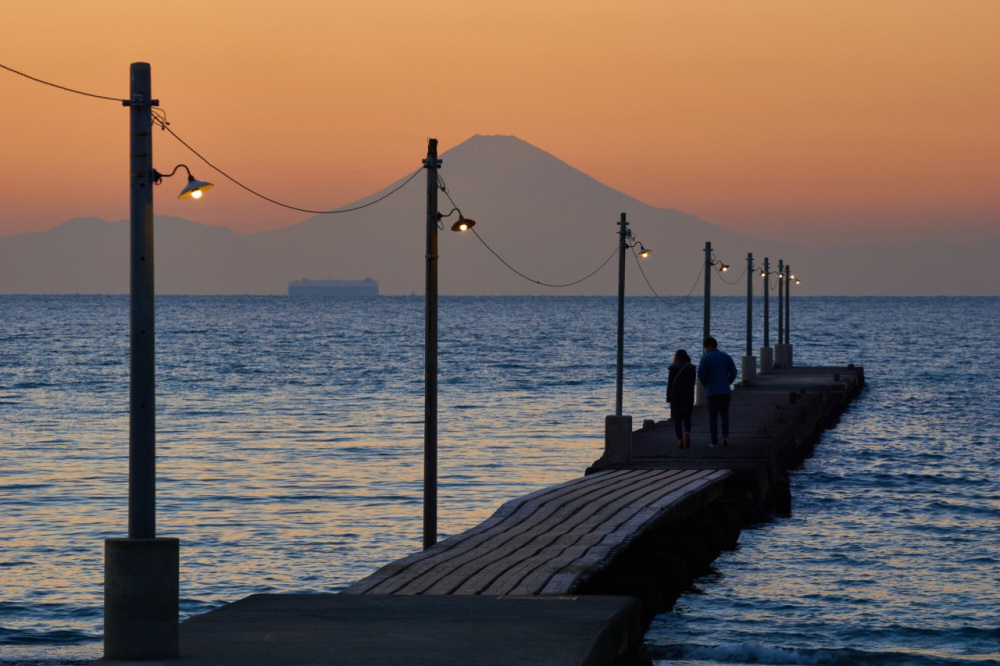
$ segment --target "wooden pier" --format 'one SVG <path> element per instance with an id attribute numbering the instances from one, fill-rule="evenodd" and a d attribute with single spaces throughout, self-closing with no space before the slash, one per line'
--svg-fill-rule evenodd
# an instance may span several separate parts
<path id="1" fill-rule="evenodd" d="M 693 511 L 721 495 L 722 482 L 732 473 L 725 470 L 672 470 L 652 469 L 607 471 L 573 480 L 508 502 L 487 521 L 473 529 L 439 543 L 429 549 L 393 563 L 344 590 L 346 594 L 462 594 L 507 595 L 564 595 L 574 593 L 585 579 L 607 567 L 624 546 L 655 525 Z"/>
<path id="2" fill-rule="evenodd" d="M 691 449 L 679 449 L 671 422 L 651 420 L 612 446 L 581 477 L 508 501 L 487 521 L 428 549 L 389 564 L 336 595 L 257 595 L 181 623 L 181 664 L 312 664 L 457 663 L 648 664 L 641 638 L 653 615 L 664 611 L 722 550 L 735 547 L 741 527 L 790 512 L 788 473 L 808 457 L 824 429 L 832 427 L 865 383 L 862 368 L 850 367 L 785 368 L 759 377 L 733 391 L 729 447 L 708 448 L 706 407 L 695 407 Z"/>

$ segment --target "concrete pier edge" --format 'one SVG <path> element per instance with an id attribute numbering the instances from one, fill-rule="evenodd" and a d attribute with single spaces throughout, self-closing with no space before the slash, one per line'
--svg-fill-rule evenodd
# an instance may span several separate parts
<path id="1" fill-rule="evenodd" d="M 175 658 L 178 654 L 179 646 L 178 612 L 179 606 L 179 539 L 173 538 L 133 539 L 120 538 L 105 540 L 104 655 L 109 659 L 146 660 Z"/>
<path id="2" fill-rule="evenodd" d="M 643 429 L 630 432 L 631 417 L 607 417 L 606 454 L 586 471 L 675 469 L 729 469 L 730 475 L 702 496 L 693 497 L 651 525 L 569 595 L 541 597 L 494 597 L 479 595 L 256 595 L 182 622 L 180 655 L 175 664 L 356 664 L 462 664 L 469 663 L 608 664 L 646 666 L 652 663 L 642 640 L 654 615 L 671 610 L 674 602 L 721 552 L 735 548 L 742 529 L 788 513 L 792 505 L 787 474 L 810 456 L 823 431 L 835 426 L 846 408 L 864 387 L 863 367 L 779 368 L 744 389 L 759 396 L 747 405 L 756 414 L 765 402 L 770 416 L 765 425 L 745 431 L 746 443 L 727 448 L 677 452 L 675 438 L 666 421 L 645 423 Z M 666 461 L 650 459 L 641 449 L 658 437 L 673 443 Z M 526 604 L 509 613 L 511 602 Z M 107 659 L 103 663 L 132 663 Z M 744 457 L 756 450 L 756 458 Z"/>

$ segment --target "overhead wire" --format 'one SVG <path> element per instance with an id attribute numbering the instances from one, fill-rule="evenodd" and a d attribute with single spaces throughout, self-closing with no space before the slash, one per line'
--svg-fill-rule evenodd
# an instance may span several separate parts
<path id="1" fill-rule="evenodd" d="M 631 247 L 632 253 L 640 272 L 653 295 L 664 304 L 669 304 L 663 297 L 658 294 L 645 273 L 633 244 Z"/>
<path id="2" fill-rule="evenodd" d="M 50 82 L 30 75 L 0 63 L 0 68 L 38 83 L 72 93 L 93 98 L 113 101 L 125 104 L 129 100 L 119 97 L 114 97 L 95 94 L 71 88 Z"/>
<path id="3" fill-rule="evenodd" d="M 253 195 L 278 206 L 288 209 L 311 214 L 340 214 L 359 210 L 381 202 L 399 191 L 415 178 L 423 170 L 423 166 L 410 175 L 398 186 L 382 196 L 369 202 L 356 206 L 330 210 L 317 210 L 304 208 L 291 205 L 278 201 L 259 192 L 242 183 L 210 161 L 173 131 L 166 120 L 164 115 L 160 116 L 154 114 L 154 123 L 172 135 L 175 139 L 207 165 L 233 183 Z"/>
<path id="4" fill-rule="evenodd" d="M 378 198 L 360 205 L 346 208 L 327 210 L 314 210 L 290 205 L 271 198 L 251 188 L 238 180 L 214 164 L 184 140 L 169 127 L 165 112 L 162 108 L 150 107 L 152 122 L 168 132 L 187 149 L 199 158 L 207 165 L 230 181 L 251 194 L 278 206 L 301 212 L 313 214 L 337 214 L 355 211 L 374 205 L 388 198 L 400 190 L 416 177 L 422 169 L 418 169 L 395 188 Z M 93 98 L 119 102 L 127 105 L 130 101 L 122 98 L 95 94 L 53 83 L 25 73 L 0 63 L 0 68 L 38 83 L 71 93 Z"/>
<path id="5" fill-rule="evenodd" d="M 704 273 L 704 263 L 701 263 L 701 267 L 695 280 L 692 286 L 689 290 L 685 297 L 691 296 L 696 288 Z"/>
<path id="6" fill-rule="evenodd" d="M 725 279 L 725 278 L 721 271 L 719 275 L 721 281 L 729 285 L 735 285 L 739 283 L 746 274 L 746 268 L 744 268 L 743 273 L 733 281 L 731 282 Z"/>
<path id="7" fill-rule="evenodd" d="M 473 227 L 470 229 L 488 251 L 494 255 L 500 262 L 510 270 L 524 279 L 539 285 L 554 288 L 563 288 L 573 286 L 582 282 L 591 277 L 602 269 L 615 255 L 619 251 L 617 246 L 604 262 L 595 269 L 580 279 L 566 283 L 548 283 L 529 277 L 515 268 L 500 256 L 479 234 Z"/>
<path id="8" fill-rule="evenodd" d="M 615 255 L 618 250 L 618 247 L 595 269 L 581 278 L 567 283 L 549 283 L 535 279 L 523 273 L 515 268 L 490 246 L 474 228 L 470 227 L 470 230 L 489 252 L 494 256 L 507 268 L 522 278 L 532 283 L 551 288 L 564 288 L 576 285 L 588 279 L 601 270 Z M 453 207 L 453 211 L 460 211 L 449 190 L 443 178 L 438 173 L 438 187 L 444 194 Z"/>

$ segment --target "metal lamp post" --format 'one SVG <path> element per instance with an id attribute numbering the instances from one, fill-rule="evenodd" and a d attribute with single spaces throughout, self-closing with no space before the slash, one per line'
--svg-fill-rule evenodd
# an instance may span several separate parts
<path id="1" fill-rule="evenodd" d="M 618 223 L 619 227 L 619 260 L 618 283 L 617 323 L 616 376 L 615 415 L 606 417 L 605 426 L 605 459 L 612 463 L 627 463 L 631 461 L 631 446 L 632 416 L 622 415 L 623 403 L 624 316 L 625 284 L 625 263 L 626 249 L 630 247 L 629 240 L 632 236 L 625 213 L 622 212 Z M 647 256 L 651 252 L 643 248 L 642 256 Z"/>
<path id="2" fill-rule="evenodd" d="M 779 280 L 778 307 L 778 322 L 779 342 L 774 349 L 774 355 L 775 367 L 786 368 L 792 366 L 791 349 L 788 339 L 788 327 L 787 323 L 788 313 L 788 295 L 790 287 L 790 267 L 786 264 L 779 262 L 778 274 Z"/>
<path id="3" fill-rule="evenodd" d="M 793 364 L 793 347 L 790 341 L 790 289 L 792 284 L 795 280 L 795 276 L 791 274 L 790 267 L 787 263 L 785 266 L 785 311 L 784 322 L 785 326 L 784 341 L 786 350 L 785 354 L 786 366 L 790 368 Z"/>
<path id="4" fill-rule="evenodd" d="M 703 317 L 703 340 L 711 336 L 711 275 L 712 269 L 718 262 L 720 272 L 726 272 L 730 268 L 726 263 L 714 261 L 711 243 L 706 241 L 704 251 L 705 255 L 703 272 L 704 276 Z M 696 404 L 704 404 L 706 400 L 704 388 L 701 382 L 695 382 L 695 400 Z"/>
<path id="5" fill-rule="evenodd" d="M 626 218 L 626 213 L 622 212 L 620 216 L 619 227 L 619 260 L 617 314 L 617 340 L 616 363 L 616 384 L 615 417 L 621 417 L 623 406 L 623 356 L 624 322 L 625 270 L 625 264 L 627 240 L 630 235 Z"/>
<path id="6" fill-rule="evenodd" d="M 790 340 L 789 336 L 790 330 L 790 288 L 795 276 L 791 274 L 790 265 L 786 264 L 785 267 L 785 315 L 784 319 L 785 325 L 784 344 L 790 344 Z"/>
<path id="7" fill-rule="evenodd" d="M 427 157 L 422 161 L 427 172 L 426 245 L 425 335 L 424 497 L 423 546 L 426 550 L 437 542 L 437 482 L 438 448 L 437 404 L 438 352 L 438 233 L 440 221 L 444 216 L 438 211 L 438 170 L 443 162 L 437 155 L 437 139 L 431 138 L 428 142 Z M 452 231 L 463 232 L 474 227 L 476 221 L 466 218 L 456 206 L 448 215 L 457 212 L 459 219 L 451 227 Z"/>
<path id="8" fill-rule="evenodd" d="M 778 292 L 777 296 L 778 304 L 778 341 L 777 343 L 780 347 L 784 342 L 784 331 L 783 316 L 784 312 L 783 307 L 784 299 L 783 295 L 785 279 L 785 273 L 783 260 L 779 258 L 777 276 L 778 274 Z"/>
<path id="9" fill-rule="evenodd" d="M 168 174 L 161 174 L 152 167 L 152 108 L 159 105 L 151 96 L 150 66 L 146 63 L 132 63 L 130 70 L 130 98 L 122 103 L 130 109 L 130 330 L 128 538 L 105 540 L 104 652 L 107 659 L 136 660 L 173 658 L 178 656 L 179 539 L 156 537 L 155 299 L 153 187 L 182 168 L 187 172 L 187 183 L 177 198 L 199 199 L 213 184 L 195 179 L 186 165 L 178 165 Z"/>
<path id="10" fill-rule="evenodd" d="M 769 258 L 765 257 L 761 274 L 763 281 L 763 342 L 760 351 L 760 374 L 770 374 L 773 369 L 773 350 L 770 345 L 770 322 L 769 299 L 769 289 L 770 269 Z"/>
<path id="11" fill-rule="evenodd" d="M 437 138 L 428 140 L 427 157 L 422 161 L 427 172 L 426 252 L 425 329 L 425 387 L 424 452 L 424 497 L 423 548 L 427 549 L 436 543 L 437 531 L 437 429 L 438 323 L 438 177 L 437 173 L 443 161 L 437 157 Z"/>
<path id="12" fill-rule="evenodd" d="M 749 384 L 756 376 L 756 358 L 753 354 L 753 336 L 752 332 L 753 310 L 753 279 L 754 275 L 753 258 L 752 252 L 747 254 L 747 298 L 746 321 L 746 353 L 742 360 L 742 370 L 741 374 L 744 384 Z"/>
<path id="13" fill-rule="evenodd" d="M 132 63 L 131 69 L 130 99 L 122 104 L 130 107 L 130 244 L 130 390 L 128 538 L 105 540 L 104 655 L 110 659 L 160 659 L 178 657 L 179 540 L 170 538 L 157 538 L 155 522 L 155 350 L 153 217 L 152 108 L 159 103 L 151 98 L 150 66 L 146 63 Z"/>

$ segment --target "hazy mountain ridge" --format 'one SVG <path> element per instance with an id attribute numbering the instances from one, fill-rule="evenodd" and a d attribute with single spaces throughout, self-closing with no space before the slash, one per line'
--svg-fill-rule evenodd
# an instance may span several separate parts
<path id="1" fill-rule="evenodd" d="M 992 258 L 1000 251 L 1000 241 L 970 246 L 926 242 L 829 248 L 798 247 L 738 236 L 680 211 L 652 207 L 597 181 L 555 157 L 515 137 L 477 135 L 444 153 L 440 174 L 461 212 L 477 221 L 476 231 L 508 263 L 534 280 L 563 284 L 579 279 L 599 266 L 616 248 L 619 214 L 625 211 L 636 238 L 655 252 L 642 266 L 659 295 L 698 293 L 704 241 L 711 241 L 717 258 L 732 265 L 731 283 L 744 271 L 747 252 L 753 252 L 758 265 L 768 255 L 774 268 L 783 257 L 805 280 L 793 293 L 843 295 L 997 295 L 1000 291 L 1000 272 Z M 155 230 L 156 292 L 166 294 L 283 294 L 292 279 L 377 279 L 384 295 L 424 292 L 426 177 L 422 172 L 396 194 L 375 205 L 347 214 L 317 216 L 283 229 L 244 235 L 223 227 L 210 227 L 183 219 L 157 216 Z M 0 238 L 0 290 L 4 293 L 126 293 L 128 289 L 128 222 L 78 218 L 47 231 Z M 565 290 L 544 287 L 519 277 L 491 255 L 473 235 L 449 231 L 451 216 L 439 240 L 441 294 L 615 294 L 617 288 L 616 261 L 612 261 L 593 277 Z M 627 293 L 642 296 L 651 293 L 628 256 Z M 713 294 L 745 294 L 745 281 L 730 286 L 715 279 Z M 410 174 L 359 202 L 371 201 L 402 183 Z M 439 210 L 446 214 L 453 207 L 444 193 L 439 193 Z"/>

